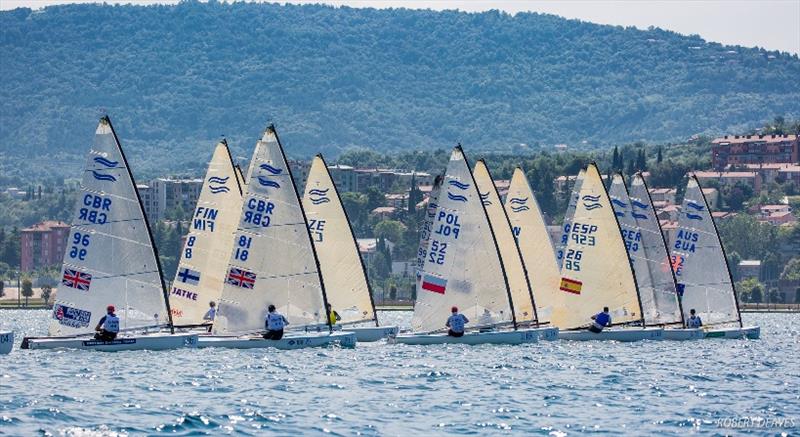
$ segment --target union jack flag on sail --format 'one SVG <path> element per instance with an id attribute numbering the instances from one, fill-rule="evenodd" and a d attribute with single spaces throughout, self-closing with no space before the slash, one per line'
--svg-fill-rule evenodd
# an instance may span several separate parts
<path id="1" fill-rule="evenodd" d="M 243 288 L 249 289 L 253 289 L 255 282 L 256 278 L 256 274 L 245 270 L 232 267 L 229 271 L 226 281 L 227 283 Z"/>
<path id="2" fill-rule="evenodd" d="M 91 281 L 92 277 L 91 274 L 85 273 L 72 269 L 65 269 L 63 274 L 62 281 L 63 285 L 83 291 L 89 291 Z"/>

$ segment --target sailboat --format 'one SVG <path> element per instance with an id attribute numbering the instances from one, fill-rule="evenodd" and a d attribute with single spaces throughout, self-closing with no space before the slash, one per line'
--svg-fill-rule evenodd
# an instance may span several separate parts
<path id="1" fill-rule="evenodd" d="M 356 342 L 355 333 L 331 332 L 325 316 L 327 300 L 316 253 L 307 224 L 306 216 L 281 144 L 274 127 L 270 124 L 257 144 L 250 163 L 238 228 L 232 237 L 233 249 L 229 257 L 228 267 L 212 335 L 200 337 L 198 347 L 266 348 L 293 349 L 334 344 L 352 347 Z M 265 340 L 259 334 L 265 330 L 264 322 L 269 304 L 274 305 L 289 321 L 287 336 L 280 340 Z"/>
<path id="2" fill-rule="evenodd" d="M 549 321 L 554 309 L 553 304 L 557 301 L 559 291 L 560 275 L 558 264 L 554 249 L 540 208 L 523 170 L 517 167 L 513 173 L 505 203 L 505 208 L 524 263 L 529 274 L 529 280 L 536 299 L 538 318 Z"/>
<path id="3" fill-rule="evenodd" d="M 108 351 L 194 347 L 197 343 L 197 334 L 174 334 L 172 317 L 157 255 L 148 223 L 127 161 L 108 116 L 99 121 L 92 147 L 88 154 L 62 267 L 62 280 L 59 284 L 49 329 L 49 337 L 32 337 L 23 339 L 21 347 L 25 349 L 73 348 L 78 349 Z M 91 336 L 98 322 L 106 313 L 106 306 L 110 304 L 115 305 L 120 322 L 120 335 L 112 341 L 96 340 Z M 170 333 L 147 333 L 148 330 L 160 330 L 168 327 Z"/>
<path id="4" fill-rule="evenodd" d="M 536 307 L 534 294 L 529 277 L 529 272 L 524 263 L 507 214 L 502 204 L 491 174 L 484 160 L 478 160 L 473 170 L 473 175 L 479 194 L 495 236 L 502 263 L 505 269 L 510 291 L 517 324 L 523 326 L 539 327 L 540 322 Z M 537 331 L 542 339 L 556 340 L 558 335 L 558 328 L 548 327 Z"/>
<path id="5" fill-rule="evenodd" d="M 621 233 L 633 267 L 644 317 L 644 322 L 651 326 L 661 326 L 665 328 L 665 339 L 668 331 L 673 333 L 671 339 L 682 340 L 701 338 L 701 333 L 696 330 L 684 330 L 674 331 L 685 326 L 676 288 L 676 284 L 665 242 L 660 225 L 652 207 L 652 202 L 644 180 L 641 174 L 636 174 L 633 180 L 631 193 L 627 190 L 623 175 L 618 173 L 613 176 L 609 193 L 614 211 L 620 225 Z"/>
<path id="6" fill-rule="evenodd" d="M 560 328 L 559 338 L 570 340 L 606 340 L 633 341 L 645 339 L 659 340 L 663 333 L 663 328 L 633 327 L 634 324 L 645 325 L 635 279 L 631 264 L 610 199 L 596 165 L 592 163 L 586 169 L 574 215 L 568 230 L 568 236 L 564 251 L 560 288 L 561 293 L 558 310 L 554 312 L 551 322 Z M 591 323 L 591 316 L 601 311 L 605 307 L 609 307 L 613 324 L 598 334 L 585 330 Z"/>
<path id="7" fill-rule="evenodd" d="M 14 339 L 14 335 L 13 331 L 0 331 L 0 355 L 7 354 L 11 352 L 13 345 Z"/>
<path id="8" fill-rule="evenodd" d="M 731 276 L 723 246 L 707 202 L 696 177 L 693 175 L 689 178 L 679 218 L 675 241 L 671 245 L 672 264 L 678 283 L 678 290 L 682 292 L 682 308 L 686 319 L 693 308 L 704 323 L 704 338 L 746 338 L 757 339 L 760 335 L 760 327 L 756 326 L 745 327 L 742 322 L 735 287 Z"/>
<path id="9" fill-rule="evenodd" d="M 322 156 L 318 154 L 313 160 L 309 172 L 303 199 L 303 206 L 318 259 L 328 301 L 341 318 L 336 325 L 341 326 L 343 331 L 355 333 L 358 342 L 372 342 L 397 334 L 399 328 L 395 326 L 379 326 L 371 289 L 352 229 L 337 189 Z M 375 326 L 363 326 L 366 322 Z"/>
<path id="10" fill-rule="evenodd" d="M 195 327 L 208 323 L 202 319 L 209 308 L 209 303 L 218 301 L 225 281 L 228 259 L 233 248 L 233 234 L 236 230 L 242 201 L 242 187 L 231 157 L 227 143 L 224 139 L 216 146 L 205 176 L 203 186 L 191 219 L 189 232 L 186 237 L 180 260 L 170 292 L 170 304 L 173 321 L 176 327 Z"/>
<path id="11" fill-rule="evenodd" d="M 437 175 L 434 180 L 422 224 L 420 230 L 420 241 L 417 252 L 417 257 L 415 261 L 415 267 L 418 285 L 422 278 L 422 273 L 427 255 L 428 244 L 433 230 L 433 223 L 435 219 L 437 210 L 442 179 L 442 175 Z"/>
<path id="12" fill-rule="evenodd" d="M 515 344 L 537 342 L 540 334 L 537 329 L 518 329 L 509 283 L 495 235 L 464 153 L 459 144 L 452 152 L 442 184 L 421 278 L 418 286 L 412 321 L 413 333 L 396 335 L 390 342 L 418 345 L 452 343 L 475 344 Z M 466 333 L 461 337 L 451 337 L 446 334 L 445 322 L 450 314 L 450 306 L 456 306 L 471 322 Z"/>
<path id="13" fill-rule="evenodd" d="M 563 265 L 565 250 L 566 245 L 567 245 L 572 222 L 579 199 L 582 186 L 585 175 L 585 169 L 581 169 L 576 177 L 566 210 L 564 215 L 562 227 L 562 233 L 558 242 L 556 242 L 556 253 L 558 268 L 561 269 Z"/>

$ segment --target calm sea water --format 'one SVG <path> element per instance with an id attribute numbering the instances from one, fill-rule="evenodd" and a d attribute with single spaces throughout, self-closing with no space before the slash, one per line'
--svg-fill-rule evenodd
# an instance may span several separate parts
<path id="1" fill-rule="evenodd" d="M 419 347 L 366 343 L 353 350 L 335 348 L 286 351 L 217 349 L 110 353 L 24 351 L 16 349 L 9 355 L 0 357 L 0 435 L 132 435 L 307 434 L 362 435 L 511 434 L 566 435 L 582 433 L 620 434 L 725 434 L 800 435 L 800 314 L 747 314 L 746 322 L 762 325 L 762 340 L 709 340 L 690 342 L 641 342 L 632 344 L 547 342 L 523 346 L 447 346 Z M 23 335 L 44 335 L 48 311 L 5 311 L 0 311 L 0 326 L 17 330 L 17 344 Z M 411 313 L 383 313 L 383 320 L 407 326 Z"/>

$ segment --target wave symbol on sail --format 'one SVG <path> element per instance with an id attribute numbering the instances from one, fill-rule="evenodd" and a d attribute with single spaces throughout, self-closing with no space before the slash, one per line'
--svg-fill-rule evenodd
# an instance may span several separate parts
<path id="1" fill-rule="evenodd" d="M 584 195 L 582 198 L 584 206 L 588 210 L 593 210 L 598 208 L 602 208 L 602 206 L 599 202 L 600 198 L 600 195 L 594 196 L 588 195 Z"/>
<path id="2" fill-rule="evenodd" d="M 452 180 L 448 182 L 448 184 L 462 190 L 465 190 L 469 188 L 470 184 L 466 184 L 459 182 L 455 180 Z"/>
<path id="3" fill-rule="evenodd" d="M 618 217 L 625 217 L 625 213 L 620 211 L 615 211 L 615 215 Z"/>
<path id="4" fill-rule="evenodd" d="M 490 193 L 488 192 L 484 193 L 479 193 L 483 205 L 490 205 L 493 203 L 489 200 L 488 200 Z"/>
<path id="5" fill-rule="evenodd" d="M 310 196 L 309 198 L 314 205 L 317 205 L 330 202 L 331 201 L 328 197 L 327 193 L 329 189 L 313 189 L 308 192 Z"/>
<path id="6" fill-rule="evenodd" d="M 214 194 L 229 192 L 229 188 L 225 186 L 230 177 L 220 178 L 222 177 L 211 177 L 208 179 L 209 185 L 209 190 Z M 219 185 L 212 185 L 217 184 Z"/>
<path id="7" fill-rule="evenodd" d="M 703 219 L 703 217 L 699 215 L 693 214 L 687 212 L 686 215 L 686 217 L 692 220 L 697 220 L 702 221 Z"/>
<path id="8" fill-rule="evenodd" d="M 93 177 L 98 180 L 105 181 L 115 182 L 118 180 L 113 175 L 100 173 L 94 170 L 91 170 Z"/>
<path id="9" fill-rule="evenodd" d="M 280 184 L 278 182 L 272 181 L 264 177 L 260 176 L 258 176 L 258 181 L 260 185 L 267 187 L 280 188 Z"/>
<path id="10" fill-rule="evenodd" d="M 261 164 L 259 167 L 264 170 L 272 174 L 273 175 L 277 175 L 282 173 L 282 169 L 271 166 L 268 164 Z"/>
<path id="11" fill-rule="evenodd" d="M 648 216 L 644 214 L 638 213 L 634 211 L 632 214 L 633 217 L 638 219 L 647 220 L 648 218 Z"/>
<path id="12" fill-rule="evenodd" d="M 627 208 L 627 204 L 617 199 L 611 198 L 613 199 L 611 199 L 614 204 L 622 208 Z M 597 199 L 595 201 L 599 200 L 599 195 Z"/>
<path id="13" fill-rule="evenodd" d="M 690 200 L 687 201 L 687 206 L 688 206 L 698 211 L 702 211 L 705 209 L 704 206 L 700 205 L 694 201 Z"/>
<path id="14" fill-rule="evenodd" d="M 112 161 L 107 159 L 103 157 L 96 157 L 92 160 L 97 163 L 110 168 L 116 167 L 119 163 L 116 161 Z"/>
<path id="15" fill-rule="evenodd" d="M 631 199 L 631 201 L 632 205 L 641 209 L 645 209 L 649 208 L 649 205 L 638 201 L 633 199 Z"/>
<path id="16" fill-rule="evenodd" d="M 461 195 L 456 195 L 449 192 L 448 193 L 448 198 L 451 200 L 462 202 L 467 202 L 467 198 L 465 196 Z"/>
<path id="17" fill-rule="evenodd" d="M 511 204 L 511 208 L 512 212 L 516 213 L 529 210 L 531 209 L 525 204 L 528 200 L 528 197 L 524 198 L 510 198 L 509 203 Z"/>
<path id="18" fill-rule="evenodd" d="M 516 213 L 529 210 L 531 209 L 526 205 L 521 205 L 519 206 L 511 206 L 511 208 L 512 212 Z"/>

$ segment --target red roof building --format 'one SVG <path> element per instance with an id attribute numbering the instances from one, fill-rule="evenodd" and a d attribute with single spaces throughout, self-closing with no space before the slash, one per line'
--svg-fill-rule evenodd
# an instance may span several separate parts
<path id="1" fill-rule="evenodd" d="M 800 159 L 798 153 L 798 140 L 797 135 L 727 135 L 712 141 L 712 164 L 716 169 L 721 170 L 730 165 L 760 164 L 773 163 L 797 163 Z"/>
<path id="2" fill-rule="evenodd" d="M 21 230 L 21 269 L 25 272 L 30 272 L 40 268 L 60 265 L 62 261 L 66 248 L 66 243 L 70 228 L 69 224 L 59 221 L 45 221 Z"/>

